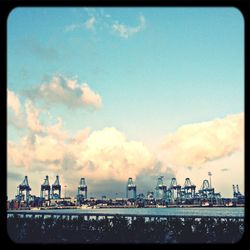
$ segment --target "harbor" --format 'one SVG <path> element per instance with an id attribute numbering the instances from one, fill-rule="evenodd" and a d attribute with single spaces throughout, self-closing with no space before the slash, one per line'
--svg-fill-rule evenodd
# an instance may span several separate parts
<path id="1" fill-rule="evenodd" d="M 128 209 L 118 208 L 110 208 L 102 209 L 98 208 L 92 209 L 76 209 L 72 208 L 64 209 L 52 209 L 30 210 L 7 210 L 7 216 L 12 216 L 17 215 L 22 217 L 37 216 L 59 216 L 77 216 L 82 217 L 87 216 L 111 216 L 118 215 L 130 217 L 144 217 L 148 216 L 155 217 L 160 217 L 164 218 L 173 216 L 176 217 L 180 216 L 181 217 L 185 216 L 190 217 L 222 217 L 220 218 L 231 217 L 244 218 L 244 207 L 222 207 L 218 208 L 214 207 L 200 208 L 202 207 L 190 208 L 183 208 L 177 207 L 175 208 L 132 208 Z"/>
<path id="2" fill-rule="evenodd" d="M 7 201 L 7 210 L 30 210 L 63 209 L 86 209 L 135 208 L 174 208 L 178 207 L 183 208 L 210 207 L 244 207 L 245 201 L 245 197 L 240 193 L 238 185 L 232 185 L 233 188 L 232 197 L 228 198 L 221 197 L 220 192 L 215 192 L 215 188 L 211 185 L 211 172 L 208 173 L 210 179 L 204 179 L 199 190 L 197 190 L 196 186 L 191 182 L 190 178 L 186 178 L 183 186 L 177 183 L 177 179 L 173 177 L 170 182 L 169 186 L 165 185 L 163 181 L 163 176 L 158 177 L 155 189 L 154 191 L 148 191 L 146 194 L 142 193 L 137 194 L 137 186 L 130 176 L 126 185 L 126 192 L 125 197 L 119 198 L 108 198 L 105 194 L 101 197 L 88 197 L 88 187 L 85 178 L 80 178 L 80 182 L 75 197 L 66 197 L 66 193 L 62 198 L 62 189 L 58 175 L 57 175 L 54 183 L 50 187 L 48 175 L 45 177 L 44 181 L 41 185 L 40 192 L 40 196 L 32 195 L 31 192 L 31 188 L 28 181 L 28 176 L 25 176 L 24 180 L 18 187 L 18 193 L 14 199 Z"/>
<path id="3" fill-rule="evenodd" d="M 3 15 L 6 37 L 6 88 L 4 101 L 6 105 L 6 165 L 5 218 L 7 223 L 3 232 L 13 244 L 45 244 L 140 243 L 203 243 L 236 243 L 247 237 L 247 217 L 245 155 L 245 129 L 246 125 L 245 102 L 245 52 L 246 13 L 240 3 L 235 6 L 189 5 L 180 0 L 180 7 L 166 2 L 162 7 L 155 4 L 145 6 L 137 4 L 133 8 L 129 5 L 95 6 L 73 3 L 66 6 L 39 4 L 40 7 L 25 4 L 20 8 L 8 4 L 2 8 L 7 13 Z"/>
<path id="4" fill-rule="evenodd" d="M 245 197 L 240 193 L 238 185 L 233 185 L 233 198 L 225 198 L 220 195 L 211 184 L 211 172 L 210 180 L 204 179 L 199 190 L 187 177 L 183 186 L 178 184 L 176 178 L 172 178 L 168 187 L 163 181 L 163 176 L 158 176 L 155 191 L 148 191 L 146 195 L 142 193 L 137 194 L 137 186 L 130 176 L 126 186 L 125 197 L 110 198 L 105 195 L 101 197 L 88 197 L 88 188 L 85 178 L 80 178 L 75 197 L 62 196 L 62 189 L 58 175 L 51 187 L 48 176 L 46 176 L 40 190 L 40 196 L 32 195 L 27 175 L 18 187 L 18 193 L 15 198 L 7 202 L 7 227 L 9 236 L 14 242 L 21 243 L 123 243 L 231 243 L 239 241 L 243 235 L 245 219 Z"/>

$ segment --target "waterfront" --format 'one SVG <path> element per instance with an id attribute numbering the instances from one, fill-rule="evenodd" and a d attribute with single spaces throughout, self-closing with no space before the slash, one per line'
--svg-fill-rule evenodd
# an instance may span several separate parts
<path id="1" fill-rule="evenodd" d="M 83 213 L 87 213 L 92 214 L 90 213 L 107 214 L 120 214 L 120 215 L 124 214 L 153 215 L 158 215 L 181 216 L 211 216 L 222 217 L 226 216 L 231 217 L 244 217 L 244 207 L 223 207 L 219 208 L 211 207 L 196 207 L 192 208 L 107 208 L 97 209 L 99 208 L 93 209 L 60 209 L 38 210 L 11 210 L 16 211 L 23 213 L 30 213 L 34 212 L 43 214 L 44 213 L 62 214 L 79 213 L 79 214 Z"/>
<path id="2" fill-rule="evenodd" d="M 69 209 L 86 208 L 145 208 L 166 207 L 170 208 L 177 207 L 217 207 L 244 207 L 245 200 L 245 196 L 240 193 L 238 185 L 233 185 L 233 198 L 223 198 L 220 193 L 216 192 L 208 180 L 203 180 L 201 189 L 196 192 L 196 185 L 192 184 L 190 178 L 186 178 L 185 181 L 184 186 L 178 185 L 175 177 L 172 178 L 169 188 L 163 183 L 163 176 L 158 177 L 156 188 L 156 193 L 148 191 L 146 196 L 142 193 L 136 194 L 137 187 L 131 177 L 128 178 L 128 182 L 126 186 L 126 198 L 107 198 L 105 195 L 100 198 L 92 197 L 88 198 L 87 193 L 88 188 L 85 181 L 85 178 L 82 177 L 79 184 L 76 197 L 71 197 L 61 196 L 61 187 L 58 174 L 54 183 L 51 188 L 48 175 L 44 180 L 44 182 L 41 186 L 41 192 L 39 197 L 30 194 L 31 188 L 28 181 L 28 176 L 25 176 L 24 180 L 18 187 L 19 193 L 13 200 L 9 201 L 7 199 L 7 209 L 13 210 L 18 209 L 60 209 L 65 208 Z M 129 194 L 132 190 L 132 197 L 129 198 Z M 209 176 L 211 177 L 211 172 L 208 172 Z"/>
<path id="3" fill-rule="evenodd" d="M 75 209 L 39 210 L 14 210 L 8 211 L 8 234 L 13 241 L 19 243 L 235 243 L 242 237 L 244 230 L 244 208 L 181 208 L 154 208 L 152 209 L 135 209 L 83 209 L 79 210 Z"/>

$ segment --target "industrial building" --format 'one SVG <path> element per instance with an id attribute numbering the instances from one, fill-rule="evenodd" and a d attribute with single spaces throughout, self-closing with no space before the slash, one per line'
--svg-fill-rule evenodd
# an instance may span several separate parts
<path id="1" fill-rule="evenodd" d="M 85 178 L 81 177 L 78 187 L 76 189 L 76 196 L 72 198 L 65 195 L 62 197 L 61 192 L 62 190 L 58 174 L 55 178 L 54 184 L 50 185 L 49 180 L 49 176 L 45 176 L 45 178 L 41 185 L 39 197 L 30 194 L 31 190 L 28 180 L 28 176 L 25 176 L 23 182 L 18 187 L 18 193 L 14 199 L 10 201 L 7 201 L 7 209 L 14 209 L 47 208 L 65 208 L 94 207 L 98 207 L 102 208 L 109 207 L 157 207 L 194 206 L 244 206 L 245 202 L 245 197 L 240 193 L 238 185 L 233 185 L 233 198 L 222 198 L 220 193 L 216 192 L 214 187 L 212 187 L 211 176 L 213 174 L 208 173 L 210 180 L 207 179 L 203 180 L 201 187 L 197 190 L 196 186 L 191 182 L 190 178 L 186 178 L 183 185 L 180 185 L 175 177 L 171 178 L 169 186 L 163 183 L 164 176 L 157 177 L 155 191 L 148 191 L 146 195 L 142 193 L 137 195 L 137 187 L 132 177 L 129 177 L 126 186 L 125 198 L 108 199 L 105 195 L 100 199 L 88 198 L 88 189 Z"/>

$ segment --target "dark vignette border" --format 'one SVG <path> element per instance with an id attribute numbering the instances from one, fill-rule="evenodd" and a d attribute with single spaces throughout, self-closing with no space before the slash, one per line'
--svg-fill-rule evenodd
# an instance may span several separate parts
<path id="1" fill-rule="evenodd" d="M 203 244 L 202 246 L 199 244 L 167 244 L 167 247 L 184 247 L 189 246 L 193 248 L 208 247 L 225 247 L 229 248 L 234 247 L 241 247 L 246 245 L 250 245 L 250 237 L 248 237 L 249 229 L 249 220 L 250 216 L 249 211 L 249 187 L 248 176 L 250 176 L 248 167 L 246 166 L 249 161 L 249 155 L 246 153 L 248 148 L 246 139 L 248 134 L 247 129 L 247 116 L 249 109 L 247 103 L 247 90 L 250 83 L 249 74 L 250 70 L 249 63 L 249 47 L 250 41 L 249 37 L 250 29 L 250 1 L 246 0 L 164 0 L 149 0 L 145 1 L 139 0 L 86 0 L 38 0 L 34 1 L 30 0 L 0 0 L 0 31 L 1 36 L 0 57 L 1 59 L 0 64 L 1 68 L 0 81 L 1 82 L 0 86 L 1 118 L 1 125 L 0 133 L 2 153 L 0 175 L 0 209 L 3 220 L 0 227 L 0 239 L 1 245 L 6 244 L 9 246 L 18 247 L 33 248 L 39 246 L 34 244 L 16 244 L 10 240 L 7 231 L 6 208 L 7 178 L 7 21 L 9 13 L 16 7 L 84 7 L 82 6 L 97 7 L 150 7 L 234 7 L 241 11 L 244 19 L 245 45 L 245 84 L 244 103 L 245 111 L 244 113 L 245 119 L 245 199 L 245 229 L 244 234 L 240 241 L 234 244 Z M 74 244 L 75 247 L 93 247 L 94 245 L 80 245 Z M 60 248 L 70 246 L 70 244 L 60 244 Z M 159 245 L 160 244 L 151 247 L 166 247 L 165 244 Z M 52 244 L 45 244 L 44 247 L 52 247 Z M 96 246 L 104 247 L 99 244 Z M 111 246 L 105 245 L 106 248 Z"/>

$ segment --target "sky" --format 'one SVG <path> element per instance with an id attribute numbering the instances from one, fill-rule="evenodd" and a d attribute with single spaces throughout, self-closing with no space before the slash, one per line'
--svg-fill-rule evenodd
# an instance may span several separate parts
<path id="1" fill-rule="evenodd" d="M 67 195 L 75 196 L 81 176 L 86 179 L 90 196 L 125 197 L 126 184 L 129 177 L 133 177 L 139 194 L 154 190 L 158 176 L 164 176 L 164 182 L 168 187 L 172 177 L 176 177 L 179 184 L 183 185 L 188 176 L 197 187 L 197 192 L 204 179 L 208 179 L 208 172 L 212 172 L 212 186 L 225 197 L 232 197 L 232 184 L 239 184 L 240 190 L 244 194 L 244 18 L 237 8 L 116 8 L 65 8 L 15 8 L 9 15 L 7 25 L 7 112 L 8 122 L 7 133 L 8 139 L 7 144 L 7 192 L 8 198 L 14 198 L 17 192 L 17 187 L 27 174 L 33 194 L 39 195 L 41 184 L 47 174 L 52 185 L 58 173 L 63 188 L 67 184 Z"/>

